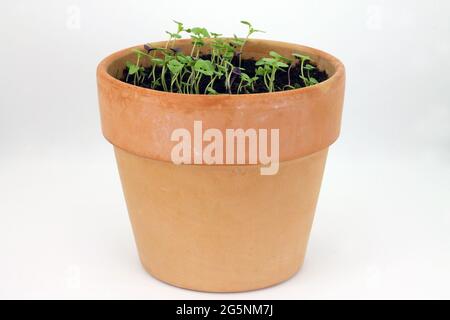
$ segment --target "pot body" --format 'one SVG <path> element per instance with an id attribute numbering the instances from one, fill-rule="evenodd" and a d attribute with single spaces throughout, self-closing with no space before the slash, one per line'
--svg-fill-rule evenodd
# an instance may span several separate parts
<path id="1" fill-rule="evenodd" d="M 345 74 L 343 65 L 334 57 L 316 49 L 280 42 L 251 39 L 246 45 L 247 55 L 258 59 L 273 50 L 287 56 L 295 52 L 309 55 L 330 75 L 329 79 L 315 86 L 296 90 L 264 94 L 207 96 L 166 93 L 132 86 L 114 78 L 122 71 L 127 60 L 133 60 L 133 53 L 128 49 L 112 55 L 101 62 L 97 71 L 99 99 L 103 134 L 113 144 L 123 188 L 140 258 L 146 270 L 160 280 L 180 287 L 203 291 L 226 292 L 246 291 L 270 286 L 289 278 L 300 268 L 303 262 L 318 196 L 329 145 L 335 141 L 339 135 L 344 93 Z M 177 165 L 171 162 L 171 152 L 176 142 L 171 140 L 171 132 L 182 127 L 194 135 L 193 121 L 202 121 L 203 129 L 214 128 L 225 135 L 226 129 L 279 129 L 279 169 L 275 175 L 261 175 L 260 165 L 219 165 L 189 164 Z M 189 51 L 190 40 L 176 42 L 182 50 Z"/>
<path id="2" fill-rule="evenodd" d="M 216 166 L 176 165 L 172 163 L 140 157 L 116 147 L 115 152 L 123 188 L 140 258 L 146 270 L 158 279 L 180 287 L 203 291 L 226 292 L 243 291 L 267 287 L 285 280 L 292 276 L 302 266 L 318 196 L 327 153 L 326 149 L 302 158 L 281 163 L 277 175 L 261 176 L 259 166 Z"/>

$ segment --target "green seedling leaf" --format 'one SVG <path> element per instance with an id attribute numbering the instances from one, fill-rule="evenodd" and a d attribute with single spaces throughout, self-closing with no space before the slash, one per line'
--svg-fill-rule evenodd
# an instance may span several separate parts
<path id="1" fill-rule="evenodd" d="M 262 30 L 254 29 L 252 28 L 250 31 L 250 35 L 254 33 L 264 33 L 266 32 Z"/>
<path id="2" fill-rule="evenodd" d="M 177 74 L 181 72 L 184 66 L 185 65 L 181 63 L 175 59 L 169 61 L 168 65 L 167 65 L 171 73 L 176 75 Z"/>
<path id="3" fill-rule="evenodd" d="M 224 74 L 222 71 L 214 71 L 214 75 L 216 75 L 218 79 L 221 79 Z M 219 67 L 218 65 L 217 67 Z"/>
<path id="4" fill-rule="evenodd" d="M 161 66 L 164 64 L 164 60 L 159 58 L 153 58 L 152 61 L 153 64 Z"/>
<path id="5" fill-rule="evenodd" d="M 207 88 L 207 93 L 210 94 L 214 95 L 218 94 L 218 92 L 212 88 L 210 87 Z"/>
<path id="6" fill-rule="evenodd" d="M 141 50 L 137 49 L 133 49 L 132 51 L 139 57 L 145 56 L 149 57 L 151 56 L 147 53 Z"/>
<path id="7" fill-rule="evenodd" d="M 247 38 L 254 33 L 260 32 L 264 33 L 264 31 L 253 28 L 253 27 L 250 22 L 244 20 L 242 21 L 241 22 L 241 23 L 248 26 L 248 33 Z"/>
<path id="8" fill-rule="evenodd" d="M 201 37 L 193 36 L 190 37 L 193 39 L 192 43 L 194 46 L 198 46 L 199 47 L 204 45 L 204 42 Z"/>
<path id="9" fill-rule="evenodd" d="M 223 49 L 229 52 L 234 52 L 234 50 L 235 48 L 231 45 L 228 43 L 223 43 Z"/>
<path id="10" fill-rule="evenodd" d="M 185 54 L 179 53 L 176 55 L 176 59 L 183 64 L 188 64 L 190 61 L 191 60 L 187 58 L 189 57 L 184 55 Z"/>
<path id="11" fill-rule="evenodd" d="M 183 31 L 184 30 L 183 23 L 173 20 L 173 22 L 177 24 L 177 33 L 179 33 Z"/>
<path id="12" fill-rule="evenodd" d="M 278 61 L 277 59 L 273 58 L 262 58 L 256 62 L 255 65 L 258 66 L 263 66 L 261 65 L 272 67 L 270 66 L 275 66 Z"/>
<path id="13" fill-rule="evenodd" d="M 310 85 L 314 85 L 320 83 L 317 81 L 318 80 L 312 77 L 310 77 L 309 80 Z"/>
<path id="14" fill-rule="evenodd" d="M 245 81 L 250 82 L 251 80 L 251 79 L 248 75 L 248 74 L 241 72 L 241 78 Z"/>
<path id="15" fill-rule="evenodd" d="M 141 68 L 138 66 L 134 64 L 130 64 L 129 66 L 128 73 L 129 75 L 133 75 L 137 73 Z"/>
<path id="16" fill-rule="evenodd" d="M 214 75 L 214 70 L 215 70 L 214 66 L 211 61 L 208 60 L 198 59 L 195 64 L 194 66 L 194 70 L 208 76 L 210 76 Z"/>
<path id="17" fill-rule="evenodd" d="M 217 65 L 216 68 L 217 66 L 218 72 L 224 73 L 225 71 L 226 73 L 227 68 L 225 66 L 221 65 Z"/>
<path id="18" fill-rule="evenodd" d="M 263 67 L 258 67 L 256 70 L 256 75 L 261 76 L 263 76 L 266 72 Z"/>
<path id="19" fill-rule="evenodd" d="M 204 37 L 209 38 L 210 36 L 210 35 L 206 28 L 196 27 L 193 28 L 189 31 L 195 35 Z"/>
<path id="20" fill-rule="evenodd" d="M 288 64 L 285 63 L 280 61 L 276 61 L 275 64 L 276 67 L 281 67 L 279 68 L 286 67 L 284 68 L 289 67 Z"/>
<path id="21" fill-rule="evenodd" d="M 270 51 L 269 54 L 271 56 L 278 59 L 282 59 L 284 57 L 282 56 L 276 52 L 274 51 Z"/>
<path id="22" fill-rule="evenodd" d="M 224 53 L 223 56 L 225 58 L 229 60 L 233 58 L 234 56 L 234 52 L 232 51 L 228 51 Z"/>
<path id="23" fill-rule="evenodd" d="M 266 64 L 266 62 L 262 59 L 258 60 L 255 64 L 255 66 L 261 66 Z M 258 67 L 258 70 L 261 69 L 263 70 L 264 69 L 260 67 L 259 69 Z"/>
<path id="24" fill-rule="evenodd" d="M 301 60 L 307 61 L 312 59 L 309 56 L 296 53 L 293 53 L 292 55 L 297 58 Z"/>
<path id="25" fill-rule="evenodd" d="M 274 51 L 270 51 L 269 54 L 271 56 L 278 60 L 285 61 L 285 62 L 289 62 L 291 61 L 287 58 Z"/>
<path id="26" fill-rule="evenodd" d="M 238 36 L 234 35 L 234 39 L 230 41 L 233 43 L 231 44 L 234 44 L 236 46 L 242 46 L 245 42 L 245 40 L 237 37 Z"/>

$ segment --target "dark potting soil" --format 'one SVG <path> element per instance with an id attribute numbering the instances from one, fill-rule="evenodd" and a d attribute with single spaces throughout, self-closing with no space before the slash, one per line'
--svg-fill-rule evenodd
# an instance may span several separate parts
<path id="1" fill-rule="evenodd" d="M 274 83 L 275 91 L 279 91 L 290 90 L 289 85 L 295 88 L 307 87 L 305 83 L 300 77 L 301 73 L 301 68 L 299 63 L 284 69 L 285 71 L 279 70 L 277 71 Z M 255 66 L 256 60 L 252 59 L 242 59 L 240 67 L 244 69 L 243 72 L 254 78 L 257 67 Z M 307 62 L 317 68 L 310 70 L 309 76 L 316 79 L 319 83 L 329 79 L 325 70 L 319 70 L 313 62 Z M 241 91 L 240 94 L 245 93 L 263 93 L 268 92 L 267 88 L 261 76 L 254 84 L 254 90 L 245 92 Z M 216 79 L 213 89 L 219 94 L 229 94 L 230 92 L 226 88 L 223 76 L 222 79 Z M 152 77 L 149 77 L 152 68 L 148 67 L 143 70 L 145 80 L 139 83 L 138 85 L 145 88 L 151 88 L 152 82 Z M 232 75 L 231 90 L 232 95 L 237 93 L 240 80 L 238 75 Z M 128 68 L 124 69 L 121 81 L 134 85 L 134 75 L 128 75 Z M 211 78 L 208 76 L 202 76 L 200 83 L 200 92 L 203 93 Z M 170 73 L 167 69 L 166 78 L 167 87 L 170 87 Z M 239 62 L 237 57 L 233 57 L 232 63 L 234 66 L 238 66 Z M 161 74 L 162 68 L 157 66 L 156 71 L 157 79 Z M 211 55 L 203 55 L 199 58 L 210 61 Z M 164 91 L 163 86 L 159 85 L 154 88 L 154 90 Z"/>

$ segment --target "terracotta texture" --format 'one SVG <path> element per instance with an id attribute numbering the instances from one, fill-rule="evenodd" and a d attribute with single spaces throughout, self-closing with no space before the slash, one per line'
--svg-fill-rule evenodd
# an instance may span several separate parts
<path id="1" fill-rule="evenodd" d="M 285 280 L 292 276 L 302 264 L 313 218 L 327 153 L 327 149 L 299 159 L 282 162 L 278 174 L 271 176 L 261 176 L 258 166 L 197 166 L 175 165 L 169 162 L 148 159 L 134 155 L 117 147 L 115 151 L 121 178 L 140 258 L 145 268 L 157 278 L 177 286 L 204 291 L 226 292 L 241 291 L 266 287 Z"/>
<path id="2" fill-rule="evenodd" d="M 103 134 L 114 146 L 125 197 L 141 260 L 145 268 L 158 279 L 181 287 L 205 291 L 227 292 L 251 290 L 276 284 L 292 276 L 302 265 L 313 218 L 328 148 L 339 136 L 345 82 L 344 66 L 334 57 L 319 50 L 292 44 L 262 40 L 250 40 L 246 46 L 245 56 L 258 58 L 272 50 L 287 56 L 294 52 L 308 54 L 330 75 L 329 79 L 315 86 L 283 92 L 243 95 L 221 95 L 215 96 L 174 94 L 137 87 L 122 82 L 114 78 L 123 70 L 125 62 L 134 60 L 134 54 L 128 49 L 113 54 L 99 64 L 97 72 L 99 100 Z M 174 165 L 170 160 L 171 150 L 175 143 L 170 140 L 171 131 L 178 128 L 192 129 L 194 120 L 202 120 L 204 129 L 217 128 L 224 133 L 226 129 L 280 129 L 280 165 L 278 173 L 272 176 L 260 176 L 259 165 Z M 177 47 L 189 50 L 190 40 L 178 41 Z"/>

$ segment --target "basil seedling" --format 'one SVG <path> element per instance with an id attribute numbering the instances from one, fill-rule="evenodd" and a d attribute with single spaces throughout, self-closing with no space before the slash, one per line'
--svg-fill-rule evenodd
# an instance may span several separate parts
<path id="1" fill-rule="evenodd" d="M 142 50 L 134 50 L 136 57 L 136 63 L 126 62 L 123 81 L 136 85 L 163 91 L 190 94 L 219 94 L 223 93 L 234 94 L 265 92 L 273 92 L 283 90 L 289 90 L 314 85 L 327 78 L 326 73 L 317 69 L 310 57 L 297 53 L 292 54 L 293 60 L 271 50 L 268 55 L 258 60 L 243 58 L 244 49 L 249 39 L 253 34 L 264 31 L 255 29 L 250 22 L 244 20 L 240 23 L 248 27 L 245 37 L 234 36 L 230 39 L 221 37 L 220 33 L 210 32 L 204 27 L 185 28 L 182 22 L 174 21 L 176 28 L 174 32 L 166 31 L 168 39 L 162 47 L 150 44 L 145 44 Z M 181 39 L 183 34 L 187 34 L 191 39 L 192 47 L 189 54 L 176 47 L 177 40 Z M 287 77 L 281 76 L 279 72 L 287 72 Z M 207 48 L 209 53 L 202 53 L 203 48 Z"/>

